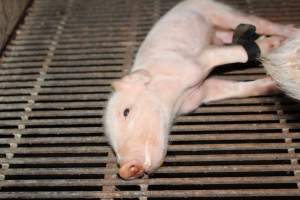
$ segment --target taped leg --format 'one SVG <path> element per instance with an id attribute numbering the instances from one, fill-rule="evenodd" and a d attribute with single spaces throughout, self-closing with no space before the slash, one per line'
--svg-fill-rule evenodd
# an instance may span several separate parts
<path id="1" fill-rule="evenodd" d="M 214 37 L 213 44 L 218 45 L 230 44 L 232 43 L 233 35 L 233 31 L 224 30 L 218 29 L 216 29 Z"/>
<path id="2" fill-rule="evenodd" d="M 218 46 L 209 48 L 203 52 L 202 53 L 199 58 L 199 63 L 203 66 L 207 67 L 208 72 L 209 71 L 215 67 L 219 65 L 229 64 L 234 63 L 246 63 L 248 60 L 248 56 L 246 50 L 240 45 L 236 45 L 232 46 Z M 269 52 L 280 45 L 282 40 L 282 37 L 276 36 L 266 38 L 258 39 L 256 42 L 260 49 L 262 57 L 263 56 L 265 55 Z"/>

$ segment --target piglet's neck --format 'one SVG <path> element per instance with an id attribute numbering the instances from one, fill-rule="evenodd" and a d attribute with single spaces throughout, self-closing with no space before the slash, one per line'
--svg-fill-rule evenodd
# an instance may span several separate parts
<path id="1" fill-rule="evenodd" d="M 175 110 L 175 105 L 178 98 L 182 92 L 180 86 L 177 84 L 179 83 L 177 79 L 169 76 L 161 75 L 154 75 L 151 82 L 148 86 L 148 87 L 156 98 L 160 101 L 162 107 L 169 113 L 172 119 L 177 112 L 177 110 Z"/>

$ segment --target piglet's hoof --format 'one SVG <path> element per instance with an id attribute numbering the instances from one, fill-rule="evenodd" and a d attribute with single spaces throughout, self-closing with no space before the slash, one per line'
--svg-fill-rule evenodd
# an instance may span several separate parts
<path id="1" fill-rule="evenodd" d="M 126 179 L 131 179 L 139 177 L 143 175 L 144 173 L 144 169 L 142 165 L 135 161 L 131 161 L 121 166 L 119 170 L 119 174 L 121 178 Z"/>

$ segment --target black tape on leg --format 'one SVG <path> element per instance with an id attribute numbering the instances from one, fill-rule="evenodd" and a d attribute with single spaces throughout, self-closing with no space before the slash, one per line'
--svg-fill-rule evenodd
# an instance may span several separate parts
<path id="1" fill-rule="evenodd" d="M 247 41 L 254 41 L 260 37 L 260 35 L 256 34 L 256 27 L 254 25 L 248 24 L 239 24 L 236 28 L 234 32 L 232 43 L 236 44 L 240 44 Z"/>
<path id="2" fill-rule="evenodd" d="M 246 41 L 239 45 L 242 45 L 247 53 L 248 57 L 248 61 L 255 61 L 259 59 L 261 55 L 261 52 L 259 46 L 253 41 Z"/>
<path id="3" fill-rule="evenodd" d="M 260 35 L 256 34 L 256 28 L 254 25 L 248 24 L 242 24 L 238 25 L 234 32 L 233 37 L 233 44 L 237 44 L 243 46 L 248 56 L 248 61 L 254 61 L 261 57 L 261 52 L 259 47 L 255 42 L 255 41 L 259 36 Z"/>

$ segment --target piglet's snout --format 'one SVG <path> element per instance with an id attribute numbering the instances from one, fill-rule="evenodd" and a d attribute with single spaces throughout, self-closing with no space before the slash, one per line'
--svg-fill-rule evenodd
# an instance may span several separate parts
<path id="1" fill-rule="evenodd" d="M 143 175 L 145 170 L 144 169 L 143 164 L 135 160 L 128 162 L 120 166 L 119 173 L 120 177 L 124 179 L 131 179 L 139 177 Z"/>
<path id="2" fill-rule="evenodd" d="M 165 155 L 165 146 L 164 138 L 154 132 L 154 134 L 144 134 L 140 137 L 131 137 L 135 139 L 133 139 L 128 141 L 119 148 L 117 152 L 118 157 L 118 161 L 120 165 L 119 174 L 121 178 L 126 179 L 132 179 L 140 177 L 146 173 L 148 174 L 152 172 L 159 167 L 164 159 Z"/>

